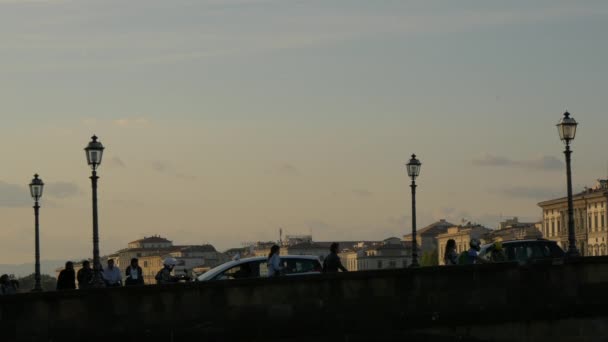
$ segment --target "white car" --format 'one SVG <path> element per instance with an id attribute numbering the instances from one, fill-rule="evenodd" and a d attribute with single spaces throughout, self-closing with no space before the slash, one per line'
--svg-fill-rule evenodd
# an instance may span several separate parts
<path id="1" fill-rule="evenodd" d="M 254 257 L 234 260 L 218 266 L 197 277 L 195 281 L 205 281 L 222 280 L 239 279 L 260 278 L 268 277 L 267 257 Z M 293 275 L 316 274 L 321 273 L 322 269 L 321 263 L 318 257 L 314 256 L 298 255 L 281 256 L 281 262 L 284 268 L 284 275 L 289 276 Z"/>

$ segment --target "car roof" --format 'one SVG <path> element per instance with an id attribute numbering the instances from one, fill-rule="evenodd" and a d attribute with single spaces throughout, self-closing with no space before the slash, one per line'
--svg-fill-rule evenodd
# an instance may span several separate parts
<path id="1" fill-rule="evenodd" d="M 233 260 L 217 266 L 197 277 L 198 280 L 206 280 L 213 277 L 218 274 L 228 269 L 245 263 L 257 261 L 266 261 L 268 258 L 264 256 L 260 256 L 256 257 L 252 257 L 240 259 Z M 314 260 L 319 261 L 319 257 L 310 255 L 280 255 L 280 259 L 295 259 Z"/>

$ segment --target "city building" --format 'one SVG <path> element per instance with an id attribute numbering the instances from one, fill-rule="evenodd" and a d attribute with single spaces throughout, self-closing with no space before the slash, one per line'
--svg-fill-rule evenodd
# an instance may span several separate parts
<path id="1" fill-rule="evenodd" d="M 524 239 L 536 239 L 544 237 L 540 229 L 541 224 L 538 222 L 519 222 L 517 217 L 511 218 L 499 223 L 498 228 L 499 229 L 493 230 L 481 237 L 482 240 L 486 243 L 497 241 L 521 240 Z"/>
<path id="2" fill-rule="evenodd" d="M 440 266 L 444 264 L 443 258 L 444 260 L 445 247 L 449 239 L 454 239 L 456 243 L 456 250 L 458 254 L 469 249 L 469 242 L 473 239 L 479 239 L 483 244 L 484 242 L 483 237 L 492 232 L 492 230 L 481 225 L 469 222 L 463 225 L 449 227 L 446 232 L 437 236 L 438 256 L 438 262 Z"/>
<path id="3" fill-rule="evenodd" d="M 608 200 L 608 179 L 599 179 L 594 187 L 586 188 L 582 191 L 573 195 L 574 223 L 576 245 L 582 256 L 590 256 L 607 255 L 608 233 L 608 218 L 607 214 Z M 567 196 L 537 203 L 542 210 L 542 225 L 541 230 L 544 237 L 557 242 L 564 250 L 568 250 L 568 205 Z"/>
<path id="4" fill-rule="evenodd" d="M 420 257 L 425 253 L 431 253 L 437 250 L 437 237 L 438 235 L 446 233 L 450 227 L 456 226 L 455 224 L 448 222 L 444 219 L 442 219 L 425 227 L 417 230 L 417 238 L 419 255 Z M 408 243 L 412 243 L 413 239 L 412 234 L 408 234 L 403 236 L 403 241 Z"/>

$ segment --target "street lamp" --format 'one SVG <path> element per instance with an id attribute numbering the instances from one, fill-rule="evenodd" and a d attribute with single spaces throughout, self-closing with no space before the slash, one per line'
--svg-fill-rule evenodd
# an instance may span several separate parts
<path id="1" fill-rule="evenodd" d="M 419 266 L 418 262 L 416 230 L 416 203 L 415 199 L 416 191 L 416 186 L 415 179 L 419 176 L 421 165 L 420 161 L 417 159 L 415 154 L 412 154 L 412 158 L 410 160 L 406 165 L 407 169 L 407 173 L 412 180 L 410 187 L 411 187 L 412 203 L 412 260 L 411 267 L 417 267 Z"/>
<path id="2" fill-rule="evenodd" d="M 569 244 L 567 254 L 570 257 L 576 257 L 580 255 L 576 245 L 573 208 L 572 182 L 571 175 L 571 155 L 570 142 L 575 138 L 577 123 L 574 119 L 570 117 L 570 113 L 565 112 L 563 117 L 557 125 L 557 127 L 560 138 L 566 146 L 564 153 L 566 158 L 567 178 L 568 211 L 568 234 Z"/>
<path id="3" fill-rule="evenodd" d="M 42 197 L 44 185 L 42 179 L 40 179 L 38 174 L 35 174 L 34 177 L 29 185 L 31 195 L 35 202 L 34 206 L 35 220 L 35 285 L 33 291 L 42 291 L 41 283 L 40 260 L 39 228 L 39 199 Z"/>
<path id="4" fill-rule="evenodd" d="M 98 137 L 94 135 L 85 149 L 88 164 L 92 170 L 92 176 L 90 177 L 92 184 L 92 202 L 93 224 L 93 254 L 94 272 L 92 282 L 92 287 L 103 287 L 104 283 L 101 274 L 101 266 L 99 252 L 98 216 L 97 201 L 97 185 L 98 177 L 96 171 L 101 162 L 104 148 L 101 142 L 97 141 Z"/>

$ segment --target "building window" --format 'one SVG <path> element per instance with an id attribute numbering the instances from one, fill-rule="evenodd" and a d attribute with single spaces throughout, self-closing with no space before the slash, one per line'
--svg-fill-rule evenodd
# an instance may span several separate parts
<path id="1" fill-rule="evenodd" d="M 599 230 L 596 228 L 600 227 L 598 225 L 598 215 L 596 212 L 594 219 L 595 229 L 593 230 Z"/>
<path id="2" fill-rule="evenodd" d="M 396 268 L 396 261 L 392 260 L 390 260 L 389 263 L 389 268 Z"/>
<path id="3" fill-rule="evenodd" d="M 605 216 L 603 213 L 601 216 L 601 227 L 604 228 L 605 228 Z"/>
<path id="4" fill-rule="evenodd" d="M 552 220 L 551 223 L 551 235 L 554 236 L 555 234 L 555 220 Z"/>
<path id="5" fill-rule="evenodd" d="M 379 269 L 383 269 L 381 268 L 383 267 L 382 260 L 378 260 L 377 264 L 377 268 Z"/>
<path id="6" fill-rule="evenodd" d="M 144 261 L 144 267 L 148 267 L 148 262 L 146 261 Z"/>

